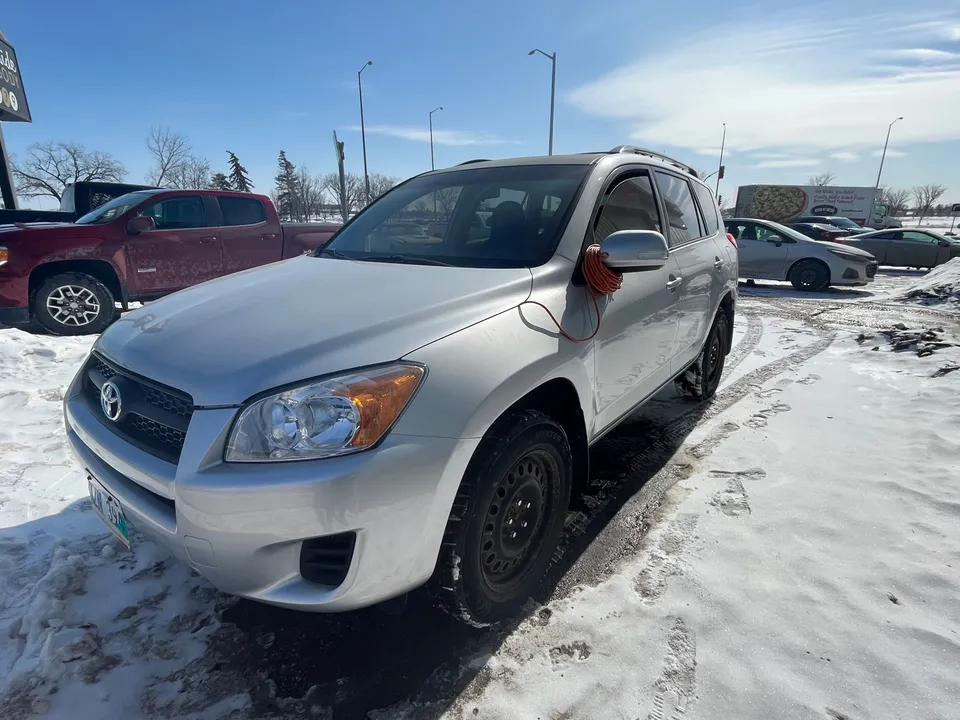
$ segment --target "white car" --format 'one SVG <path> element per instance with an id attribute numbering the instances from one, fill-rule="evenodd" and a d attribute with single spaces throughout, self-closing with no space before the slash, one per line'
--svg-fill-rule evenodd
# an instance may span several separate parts
<path id="1" fill-rule="evenodd" d="M 863 286 L 873 281 L 879 265 L 874 256 L 868 252 L 846 245 L 814 241 L 795 230 L 775 222 L 756 219 L 725 219 L 726 228 L 738 244 L 740 277 L 747 279 L 790 281 L 798 290 L 821 291 L 832 285 L 843 286 Z"/>

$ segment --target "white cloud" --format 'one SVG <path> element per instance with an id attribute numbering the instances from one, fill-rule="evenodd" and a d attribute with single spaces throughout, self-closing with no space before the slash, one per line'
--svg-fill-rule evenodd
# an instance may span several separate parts
<path id="1" fill-rule="evenodd" d="M 463 131 L 435 130 L 433 132 L 433 140 L 435 145 L 460 146 L 506 144 L 516 144 L 516 141 L 505 140 L 489 133 L 476 133 Z M 408 140 L 426 143 L 430 143 L 430 134 L 428 129 L 382 125 L 365 127 L 367 133 L 386 135 Z M 351 126 L 351 130 L 360 131 L 360 126 Z"/>
<path id="2" fill-rule="evenodd" d="M 752 166 L 755 168 L 778 168 L 801 167 L 812 167 L 820 164 L 821 160 L 810 158 L 795 158 L 797 159 L 773 160 L 765 160 Z"/>
<path id="3" fill-rule="evenodd" d="M 886 157 L 903 157 L 907 155 L 907 153 L 899 150 L 888 148 L 886 151 Z M 871 152 L 872 157 L 881 157 L 883 153 L 882 149 Z"/>
<path id="4" fill-rule="evenodd" d="M 960 140 L 960 54 L 933 49 L 944 39 L 944 27 L 954 27 L 960 18 L 955 10 L 950 16 L 923 15 L 910 7 L 823 24 L 824 14 L 835 16 L 835 5 L 814 5 L 789 14 L 766 14 L 761 20 L 737 20 L 686 38 L 671 36 L 669 43 L 649 46 L 649 53 L 637 62 L 619 68 L 573 91 L 567 98 L 587 114 L 622 120 L 632 127 L 631 139 L 650 147 L 668 145 L 693 150 L 713 146 L 724 121 L 727 128 L 726 145 L 734 150 L 796 153 L 801 158 L 810 153 L 868 151 L 882 146 L 889 121 L 903 114 L 907 117 L 892 130 L 898 144 Z M 695 89 L 696 104 L 678 101 L 677 88 Z M 869 39 L 865 41 L 864 28 L 870 28 Z"/>
<path id="5" fill-rule="evenodd" d="M 846 162 L 856 161 L 859 156 L 853 153 L 845 151 L 830 153 L 831 158 L 839 160 Z"/>

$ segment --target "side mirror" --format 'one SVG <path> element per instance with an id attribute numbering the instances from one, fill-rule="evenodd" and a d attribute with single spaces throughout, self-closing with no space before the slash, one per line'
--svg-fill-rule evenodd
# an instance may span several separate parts
<path id="1" fill-rule="evenodd" d="M 951 243 L 948 241 L 944 240 L 940 240 L 937 244 L 941 247 L 951 247 Z"/>
<path id="2" fill-rule="evenodd" d="M 601 249 L 606 255 L 603 263 L 612 270 L 623 273 L 657 269 L 663 267 L 669 258 L 669 252 L 666 240 L 662 234 L 656 231 L 638 230 L 626 230 L 612 233 L 602 242 Z"/>
<path id="3" fill-rule="evenodd" d="M 149 216 L 135 216 L 128 221 L 127 226 L 127 233 L 131 235 L 139 234 L 143 232 L 155 230 L 156 226 L 154 219 Z"/>

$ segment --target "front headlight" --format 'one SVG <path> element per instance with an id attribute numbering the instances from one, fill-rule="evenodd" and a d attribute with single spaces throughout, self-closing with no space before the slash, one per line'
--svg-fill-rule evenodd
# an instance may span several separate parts
<path id="1" fill-rule="evenodd" d="M 425 374 L 424 368 L 416 365 L 396 364 L 389 366 L 355 371 L 294 388 L 254 401 L 242 410 L 231 431 L 224 455 L 225 462 L 262 462 L 318 459 L 358 452 L 372 447 L 384 436 L 410 401 Z"/>
<path id="2" fill-rule="evenodd" d="M 842 259 L 847 261 L 854 262 L 866 263 L 872 260 L 872 257 L 847 252 L 830 248 L 829 252 Z"/>

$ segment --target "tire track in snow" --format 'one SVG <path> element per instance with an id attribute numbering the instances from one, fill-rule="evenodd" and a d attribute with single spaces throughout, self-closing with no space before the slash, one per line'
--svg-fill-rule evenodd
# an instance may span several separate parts
<path id="1" fill-rule="evenodd" d="M 729 373 L 734 369 L 757 348 L 762 337 L 763 333 L 763 324 L 760 316 L 752 314 L 743 314 L 747 322 L 747 328 L 740 342 L 729 353 L 725 362 L 724 372 Z"/>

